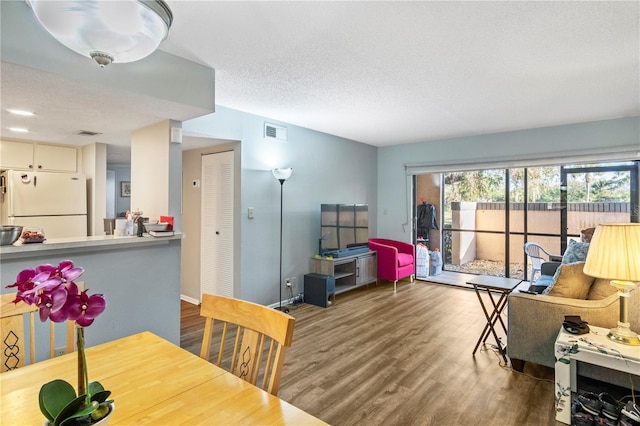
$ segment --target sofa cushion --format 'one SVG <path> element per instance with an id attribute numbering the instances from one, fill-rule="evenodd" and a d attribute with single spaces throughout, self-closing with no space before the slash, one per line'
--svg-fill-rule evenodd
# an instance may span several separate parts
<path id="1" fill-rule="evenodd" d="M 562 263 L 566 264 L 578 262 L 585 262 L 589 246 L 589 243 L 579 242 L 574 240 L 570 240 L 567 248 L 562 258 Z"/>
<path id="2" fill-rule="evenodd" d="M 597 278 L 593 283 L 586 300 L 600 300 L 606 298 L 612 294 L 617 292 L 617 289 L 610 284 L 612 280 L 601 278 Z"/>
<path id="3" fill-rule="evenodd" d="M 400 267 L 408 265 L 413 264 L 414 260 L 414 259 L 413 255 L 402 253 L 398 253 L 398 267 Z"/>
<path id="4" fill-rule="evenodd" d="M 583 270 L 585 262 L 569 263 L 561 264 L 554 276 L 551 283 L 544 293 L 552 296 L 576 299 L 586 299 L 595 278 L 585 274 Z"/>

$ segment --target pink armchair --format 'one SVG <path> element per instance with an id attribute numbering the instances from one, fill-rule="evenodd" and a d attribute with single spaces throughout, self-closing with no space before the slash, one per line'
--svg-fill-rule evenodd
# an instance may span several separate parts
<path id="1" fill-rule="evenodd" d="M 377 238 L 369 239 L 369 249 L 377 252 L 377 268 L 378 278 L 380 278 L 394 282 L 394 293 L 396 289 L 397 280 L 411 276 L 411 282 L 413 282 L 415 273 L 415 249 L 413 245 L 393 240 Z"/>

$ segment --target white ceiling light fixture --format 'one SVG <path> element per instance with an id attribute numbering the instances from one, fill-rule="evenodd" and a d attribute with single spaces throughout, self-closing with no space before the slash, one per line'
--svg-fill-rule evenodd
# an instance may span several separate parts
<path id="1" fill-rule="evenodd" d="M 24 128 L 10 127 L 9 126 L 9 130 L 13 132 L 24 133 L 30 132 L 29 131 L 29 130 Z"/>
<path id="2" fill-rule="evenodd" d="M 124 63 L 137 61 L 151 54 L 167 36 L 173 20 L 172 12 L 163 0 L 130 0 L 112 1 L 82 0 L 49 1 L 45 0 L 25 0 L 31 7 L 39 22 L 51 35 L 68 48 L 82 55 L 93 59 L 102 67 L 114 63 Z"/>
<path id="3" fill-rule="evenodd" d="M 33 112 L 24 110 L 14 109 L 8 109 L 7 111 L 11 113 L 11 114 L 23 116 L 34 116 L 35 114 Z"/>

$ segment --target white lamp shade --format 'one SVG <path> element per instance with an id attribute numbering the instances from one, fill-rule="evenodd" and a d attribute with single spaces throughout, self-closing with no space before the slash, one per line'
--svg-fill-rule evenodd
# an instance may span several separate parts
<path id="1" fill-rule="evenodd" d="M 615 280 L 636 282 L 640 280 L 640 223 L 623 223 L 621 224 L 603 224 L 597 226 L 590 244 L 584 268 L 584 273 L 594 277 Z"/>
<path id="2" fill-rule="evenodd" d="M 286 181 L 291 175 L 293 169 L 291 168 L 279 169 L 277 168 L 272 170 L 272 172 L 275 178 L 282 181 Z"/>
<path id="3" fill-rule="evenodd" d="M 132 62 L 143 58 L 155 51 L 168 34 L 173 17 L 170 10 L 164 1 L 151 1 L 125 0 L 117 1 L 71 0 L 62 1 L 30 0 L 29 2 L 39 22 L 51 35 L 68 48 L 84 56 L 93 58 L 103 66 L 111 62 L 118 63 Z M 100 55 L 110 59 L 104 64 L 94 57 Z"/>

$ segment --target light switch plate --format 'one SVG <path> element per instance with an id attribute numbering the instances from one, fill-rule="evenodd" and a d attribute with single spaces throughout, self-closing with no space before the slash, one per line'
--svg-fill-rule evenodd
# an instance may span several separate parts
<path id="1" fill-rule="evenodd" d="M 254 209 L 253 207 L 249 207 L 248 210 L 248 218 L 250 219 L 254 219 Z"/>

